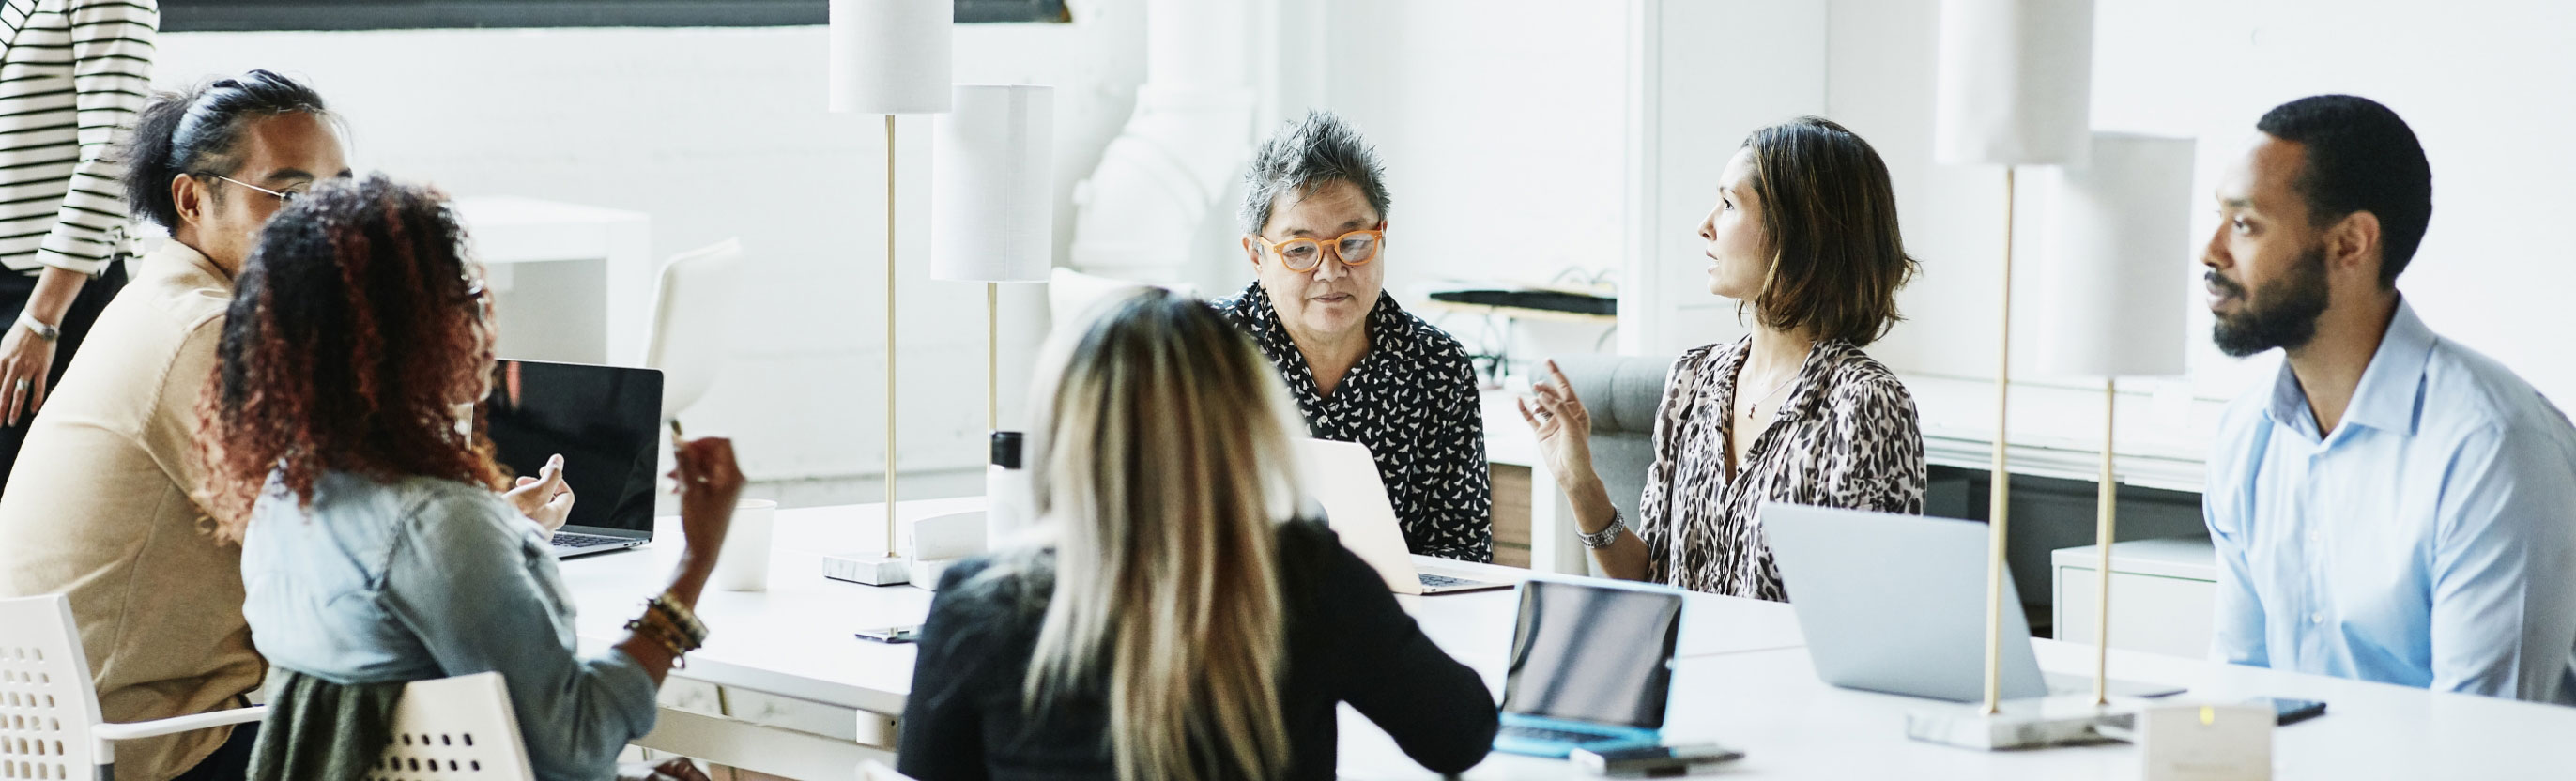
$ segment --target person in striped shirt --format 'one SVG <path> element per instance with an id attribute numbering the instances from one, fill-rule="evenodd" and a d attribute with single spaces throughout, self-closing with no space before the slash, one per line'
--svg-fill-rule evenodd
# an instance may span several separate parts
<path id="1" fill-rule="evenodd" d="M 6 482 L 34 415 L 89 332 L 99 313 L 127 280 L 119 258 L 128 219 L 119 165 L 108 150 L 131 124 L 148 95 L 158 17 L 155 0 L 38 0 L 0 4 L 0 267 L 0 318 L 10 318 L 0 339 L 0 482 Z"/>

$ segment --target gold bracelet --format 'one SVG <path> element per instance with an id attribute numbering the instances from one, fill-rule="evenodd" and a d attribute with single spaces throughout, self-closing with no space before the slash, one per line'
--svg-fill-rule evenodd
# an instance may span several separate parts
<path id="1" fill-rule="evenodd" d="M 664 634 L 678 644 L 688 649 L 693 649 L 701 645 L 666 612 L 657 606 L 649 606 L 643 615 L 655 630 Z"/>
<path id="2" fill-rule="evenodd" d="M 672 621 L 673 628 L 679 631 L 689 638 L 693 646 L 702 645 L 709 634 L 707 627 L 695 616 L 694 612 L 670 597 L 668 591 L 657 595 L 647 602 L 647 607 L 661 613 Z"/>
<path id="3" fill-rule="evenodd" d="M 683 651 L 694 651 L 703 645 L 684 630 L 665 613 L 657 609 L 648 609 L 645 614 L 648 624 L 663 635 Z"/>
<path id="4" fill-rule="evenodd" d="M 643 618 L 626 621 L 625 629 L 660 645 L 671 655 L 674 667 L 685 667 L 685 651 L 664 627 Z"/>

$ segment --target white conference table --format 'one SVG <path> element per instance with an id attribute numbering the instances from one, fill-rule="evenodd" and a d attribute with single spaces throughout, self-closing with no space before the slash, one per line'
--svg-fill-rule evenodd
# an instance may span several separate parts
<path id="1" fill-rule="evenodd" d="M 1745 760 L 1712 768 L 1712 774 L 1778 777 L 2039 778 L 2138 778 L 2138 751 L 2127 744 L 2028 752 L 1982 753 L 1913 742 L 1903 736 L 1906 713 L 1962 706 L 1829 687 L 1815 679 L 1792 613 L 1785 604 L 1694 594 L 1688 598 L 1666 734 L 1671 742 L 1717 741 L 1749 752 Z M 894 717 L 910 689 L 915 648 L 854 638 L 859 628 L 920 622 L 934 594 L 909 587 L 871 587 L 821 578 L 818 563 L 823 554 L 864 551 L 883 536 L 881 505 L 779 510 L 773 537 L 772 575 L 767 592 L 706 591 L 698 610 L 715 633 L 674 678 Z M 2278 778 L 2576 778 L 2576 749 L 2560 743 L 2576 735 L 2576 710 L 2114 650 L 2113 677 L 2190 685 L 2182 701 L 2228 702 L 2265 695 L 2326 700 L 2327 716 L 2280 730 L 2275 741 Z M 732 765 L 803 778 L 849 778 L 858 758 L 890 758 L 890 748 L 804 738 L 781 740 L 775 728 L 665 709 L 662 727 L 638 744 Z M 663 518 L 656 543 L 631 551 L 567 560 L 561 567 L 580 614 L 577 627 L 586 647 L 603 647 L 623 636 L 622 623 L 667 579 L 680 548 L 675 518 Z M 1499 694 L 1516 606 L 1511 590 L 1399 598 L 1437 644 L 1481 673 Z M 1427 778 L 1382 731 L 1344 706 L 1339 774 L 1349 778 Z M 1472 779 L 1569 778 L 1582 773 L 1565 762 L 1496 754 L 1465 775 Z M 2091 646 L 2042 640 L 2035 641 L 2042 667 L 2055 672 L 2090 672 Z M 980 507 L 981 498 L 902 502 L 898 512 L 907 519 Z M 1445 564 L 1486 578 L 1526 577 L 1522 569 Z"/>

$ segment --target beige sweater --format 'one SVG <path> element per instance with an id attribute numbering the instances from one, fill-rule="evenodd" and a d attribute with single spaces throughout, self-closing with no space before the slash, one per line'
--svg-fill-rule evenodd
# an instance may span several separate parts
<path id="1" fill-rule="evenodd" d="M 201 254 L 173 240 L 144 258 L 138 277 L 103 311 L 87 341 L 34 421 L 14 471 L 0 494 L 0 597 L 68 593 L 107 721 L 124 723 L 238 707 L 265 675 L 243 616 L 238 546 L 214 539 L 211 521 L 190 495 L 204 473 L 194 451 L 196 402 L 213 371 L 232 280 Z M 213 729 L 118 744 L 115 757 L 120 780 L 165 781 L 201 761 L 229 736 L 229 729 Z"/>

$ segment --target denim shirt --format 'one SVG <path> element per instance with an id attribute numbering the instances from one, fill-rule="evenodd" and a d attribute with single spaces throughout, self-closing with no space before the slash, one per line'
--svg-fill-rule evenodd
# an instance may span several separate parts
<path id="1" fill-rule="evenodd" d="M 572 603 L 538 527 L 489 489 L 454 481 L 417 477 L 383 483 L 337 471 L 317 479 L 310 508 L 302 508 L 274 479 L 254 507 L 242 547 L 245 611 L 257 649 L 274 665 L 342 684 L 414 681 L 493 671 L 502 673 L 535 774 L 546 781 L 609 779 L 622 746 L 650 731 L 656 714 L 655 685 L 637 661 L 614 649 L 595 657 L 578 656 Z"/>

